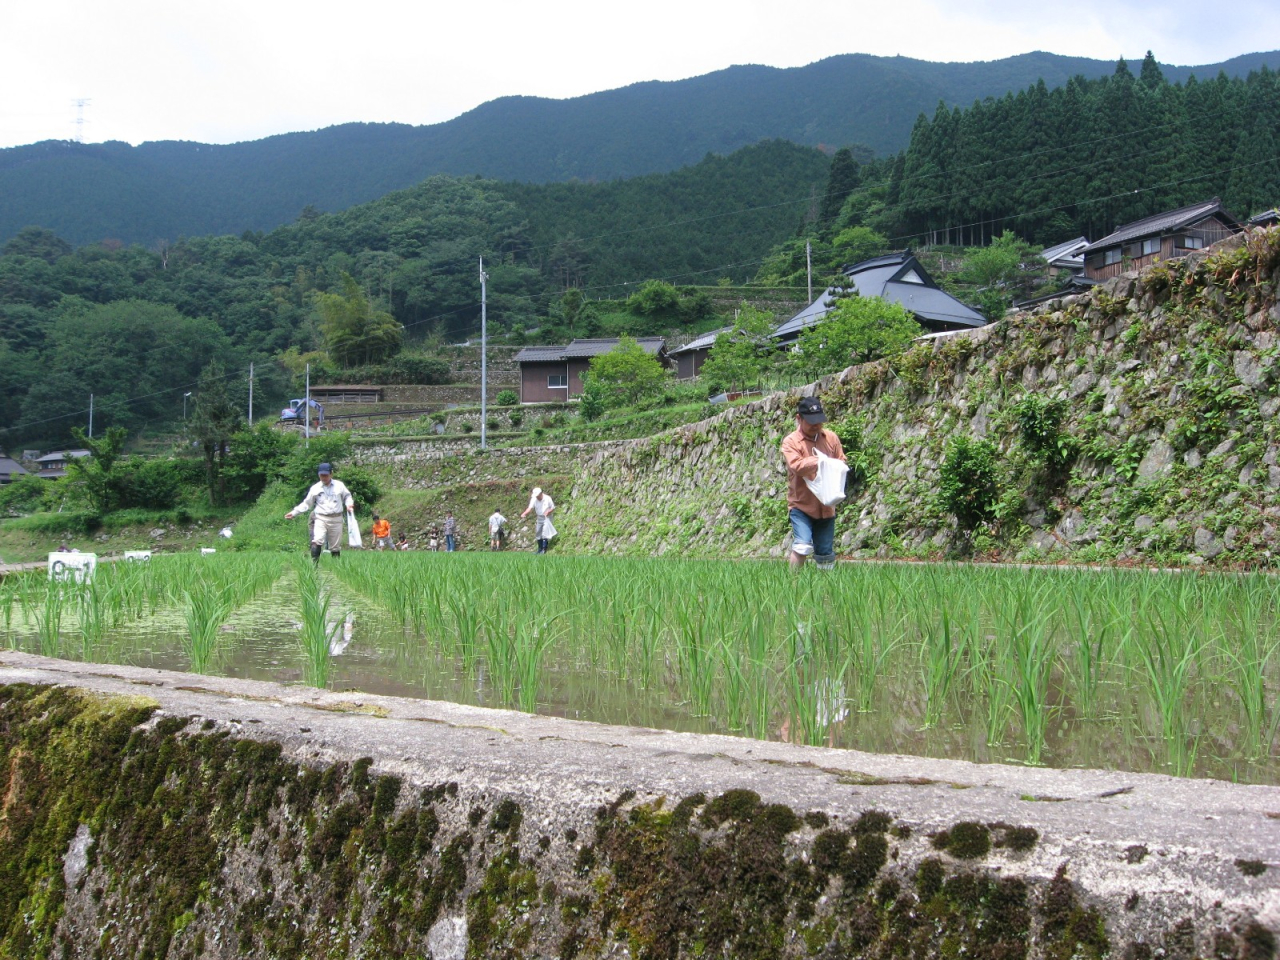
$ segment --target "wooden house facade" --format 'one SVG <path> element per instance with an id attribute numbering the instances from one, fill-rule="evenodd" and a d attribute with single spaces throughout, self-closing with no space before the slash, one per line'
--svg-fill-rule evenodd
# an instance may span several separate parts
<path id="1" fill-rule="evenodd" d="M 1125 272 L 1142 268 L 1158 260 L 1168 260 L 1183 256 L 1237 233 L 1242 229 L 1240 223 L 1223 209 L 1220 199 L 1215 197 L 1211 200 L 1155 215 L 1122 226 L 1113 233 L 1083 248 L 1085 280 L 1096 282 L 1104 281 Z"/>

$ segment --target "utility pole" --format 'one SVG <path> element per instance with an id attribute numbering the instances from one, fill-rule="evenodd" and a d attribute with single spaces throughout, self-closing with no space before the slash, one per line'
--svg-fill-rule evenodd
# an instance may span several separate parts
<path id="1" fill-rule="evenodd" d="M 310 425 L 309 427 L 310 413 L 309 371 L 309 362 L 306 366 L 306 382 L 304 404 L 303 412 L 304 416 L 304 446 L 309 448 Z"/>
<path id="2" fill-rule="evenodd" d="M 812 285 L 811 246 L 810 241 L 806 240 L 806 258 L 807 278 L 808 300 L 811 304 L 813 300 Z"/>
<path id="3" fill-rule="evenodd" d="M 483 256 L 479 260 L 479 275 L 481 284 L 482 304 L 481 363 L 481 439 L 480 448 L 484 451 L 487 447 L 487 275 L 483 268 Z"/>
<path id="4" fill-rule="evenodd" d="M 251 428 L 253 424 L 253 397 L 254 375 L 254 364 L 251 362 L 249 374 L 249 389 L 248 412 L 248 424 Z"/>
<path id="5" fill-rule="evenodd" d="M 92 439 L 93 433 L 93 420 L 94 396 L 91 392 L 89 403 L 88 437 Z"/>

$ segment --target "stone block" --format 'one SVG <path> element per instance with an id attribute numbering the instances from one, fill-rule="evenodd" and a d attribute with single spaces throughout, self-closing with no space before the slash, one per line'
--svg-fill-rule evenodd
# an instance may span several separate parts
<path id="1" fill-rule="evenodd" d="M 1150 479 L 1169 470 L 1174 462 L 1175 453 L 1172 447 L 1162 439 L 1156 439 L 1148 449 L 1138 467 L 1138 476 L 1143 479 Z"/>
<path id="2" fill-rule="evenodd" d="M 1206 560 L 1210 560 L 1222 554 L 1226 548 L 1222 541 L 1215 534 L 1203 527 L 1197 527 L 1193 537 L 1193 544 L 1198 554 Z"/>

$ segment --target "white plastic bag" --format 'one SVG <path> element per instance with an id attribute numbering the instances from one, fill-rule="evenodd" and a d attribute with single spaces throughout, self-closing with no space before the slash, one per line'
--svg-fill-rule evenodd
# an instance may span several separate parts
<path id="1" fill-rule="evenodd" d="M 818 468 L 816 478 L 804 480 L 809 488 L 824 506 L 834 506 L 845 500 L 845 483 L 849 468 L 845 462 L 828 456 L 815 448 L 814 452 L 818 460 Z"/>
<path id="2" fill-rule="evenodd" d="M 362 548 L 363 545 L 358 523 L 353 512 L 347 512 L 348 530 L 348 545 L 352 548 Z"/>
<path id="3" fill-rule="evenodd" d="M 544 518 L 543 533 L 543 537 L 548 541 L 552 539 L 558 534 L 552 522 L 550 516 Z"/>

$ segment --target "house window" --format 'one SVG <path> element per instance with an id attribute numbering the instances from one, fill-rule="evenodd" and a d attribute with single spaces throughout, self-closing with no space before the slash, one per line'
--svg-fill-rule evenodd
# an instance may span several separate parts
<path id="1" fill-rule="evenodd" d="M 1161 242 L 1160 238 L 1151 238 L 1142 241 L 1141 251 L 1143 256 L 1159 253 L 1161 249 Z"/>
<path id="2" fill-rule="evenodd" d="M 567 388 L 568 384 L 568 379 L 566 374 L 553 374 L 548 376 L 547 381 L 548 388 Z"/>
<path id="3" fill-rule="evenodd" d="M 1122 255 L 1122 251 L 1120 247 L 1104 250 L 1103 261 L 1104 266 L 1111 265 L 1120 262 Z"/>
<path id="4" fill-rule="evenodd" d="M 1202 249 L 1204 245 L 1204 239 L 1201 237 L 1189 236 L 1180 236 L 1176 238 L 1176 247 L 1183 249 Z"/>

